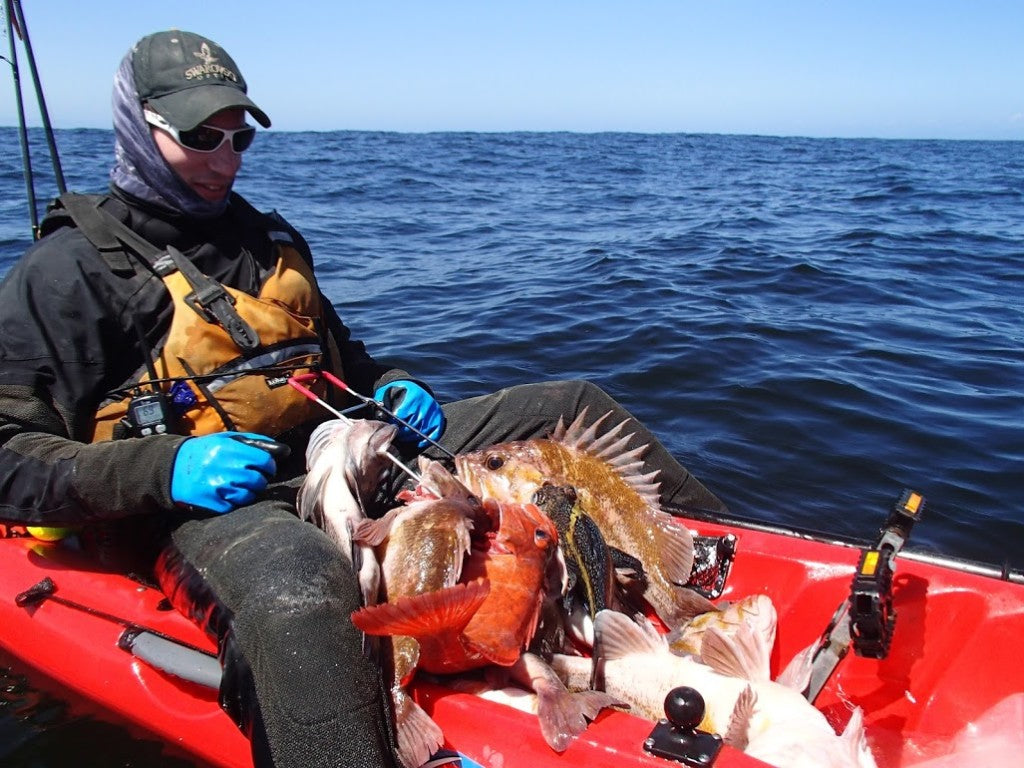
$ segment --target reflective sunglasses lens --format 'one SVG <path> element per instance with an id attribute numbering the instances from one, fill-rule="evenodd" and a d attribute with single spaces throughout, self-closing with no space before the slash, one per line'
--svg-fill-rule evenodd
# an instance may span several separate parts
<path id="1" fill-rule="evenodd" d="M 210 126 L 201 125 L 193 129 L 179 132 L 179 141 L 184 146 L 202 152 L 211 152 L 219 147 L 223 140 L 225 135 L 224 131 Z"/>
<path id="2" fill-rule="evenodd" d="M 212 152 L 219 148 L 227 135 L 231 136 L 233 150 L 237 153 L 242 153 L 251 145 L 256 133 L 255 127 L 249 126 L 234 130 L 226 130 L 206 125 L 201 125 L 193 129 L 179 132 L 179 141 L 185 147 L 202 152 Z"/>
<path id="3" fill-rule="evenodd" d="M 248 149 L 251 145 L 256 135 L 256 128 L 250 126 L 235 132 L 232 138 L 232 145 L 234 152 L 241 153 Z"/>

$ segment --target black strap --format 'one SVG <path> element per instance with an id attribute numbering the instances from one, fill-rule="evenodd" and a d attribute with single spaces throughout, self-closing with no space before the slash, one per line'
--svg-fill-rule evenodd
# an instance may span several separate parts
<path id="1" fill-rule="evenodd" d="M 71 216 L 74 222 L 96 248 L 105 254 L 115 253 L 127 248 L 137 254 L 160 278 L 179 270 L 194 290 L 185 299 L 186 303 L 208 322 L 220 324 L 243 353 L 251 353 L 259 347 L 260 342 L 257 332 L 234 309 L 234 299 L 220 283 L 205 275 L 179 251 L 170 245 L 163 251 L 139 235 L 100 206 L 95 197 L 68 193 L 60 196 L 59 200 Z"/>
<path id="2" fill-rule="evenodd" d="M 77 227 L 115 269 L 124 269 L 127 265 L 118 260 L 111 261 L 127 249 L 134 253 L 159 276 L 163 277 L 176 269 L 163 252 L 100 206 L 105 198 L 99 196 L 64 193 L 58 200 Z"/>
<path id="3" fill-rule="evenodd" d="M 202 317 L 208 321 L 220 324 L 230 335 L 232 339 L 243 353 L 253 352 L 260 346 L 258 333 L 234 309 L 235 300 L 220 283 L 210 278 L 204 274 L 178 250 L 172 246 L 168 246 L 166 253 L 194 290 L 185 297 L 185 302 Z"/>
<path id="4" fill-rule="evenodd" d="M 195 371 L 184 358 L 178 357 L 179 363 L 190 377 L 192 381 L 200 391 L 206 398 L 208 403 L 212 406 L 220 418 L 224 427 L 225 431 L 238 431 L 231 418 L 206 384 L 197 375 Z"/>

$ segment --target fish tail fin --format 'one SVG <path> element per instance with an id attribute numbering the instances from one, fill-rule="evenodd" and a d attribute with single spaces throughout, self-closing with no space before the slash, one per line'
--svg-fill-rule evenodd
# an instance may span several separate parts
<path id="1" fill-rule="evenodd" d="M 443 745 L 444 738 L 441 729 L 424 710 L 403 691 L 396 691 L 394 697 L 395 703 L 396 737 L 398 748 L 398 755 L 405 768 L 418 768 L 428 761 L 432 754 Z"/>
<path id="2" fill-rule="evenodd" d="M 627 704 L 602 691 L 586 690 L 572 693 L 547 663 L 534 654 L 524 653 L 512 673 L 522 682 L 528 681 L 528 685 L 537 694 L 537 713 L 542 735 L 550 747 L 557 752 L 563 752 L 569 745 L 574 737 L 579 736 L 603 708 L 610 707 L 628 708 Z"/>
<path id="3" fill-rule="evenodd" d="M 602 709 L 610 707 L 619 707 L 628 710 L 628 705 L 605 692 L 588 689 L 574 693 L 562 685 L 562 689 L 548 688 L 538 691 L 538 718 L 542 734 L 549 746 L 557 752 L 563 752 L 569 745 L 572 739 L 584 732 L 589 722 L 595 718 Z"/>
<path id="4" fill-rule="evenodd" d="M 486 579 L 477 579 L 471 582 L 427 593 L 406 597 L 380 604 L 359 609 L 352 614 L 352 622 L 358 628 L 369 635 L 404 635 L 419 637 L 446 632 L 461 632 L 483 603 L 489 593 L 491 583 Z"/>
<path id="5" fill-rule="evenodd" d="M 687 622 L 700 615 L 717 610 L 713 603 L 695 590 L 687 587 L 673 585 L 671 589 L 667 594 L 669 600 L 668 607 L 664 609 L 664 616 L 658 612 L 659 617 L 669 626 L 678 628 Z"/>

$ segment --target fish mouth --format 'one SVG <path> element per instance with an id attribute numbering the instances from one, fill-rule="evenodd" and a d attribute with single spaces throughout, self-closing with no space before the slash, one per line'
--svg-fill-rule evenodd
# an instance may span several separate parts
<path id="1" fill-rule="evenodd" d="M 490 497 L 484 500 L 484 512 L 492 527 L 480 540 L 481 549 L 486 544 L 487 554 L 518 555 L 523 553 L 523 548 L 531 541 L 539 548 L 548 548 L 547 542 L 553 542 L 557 547 L 557 531 L 554 525 L 535 504 L 502 503 Z"/>
<path id="2" fill-rule="evenodd" d="M 512 554 L 506 543 L 508 537 L 506 533 L 502 536 L 502 527 L 508 518 L 505 509 L 505 505 L 493 498 L 487 498 L 483 500 L 481 516 L 486 524 L 483 530 L 483 535 L 476 539 L 474 546 L 490 554 Z"/>
<path id="3" fill-rule="evenodd" d="M 397 427 L 389 423 L 380 422 L 375 427 L 369 438 L 368 443 L 372 452 L 378 454 L 383 452 L 389 450 L 398 432 Z"/>
<path id="4" fill-rule="evenodd" d="M 372 516 L 378 491 L 387 485 L 390 475 L 390 462 L 385 458 L 399 430 L 393 424 L 377 422 L 366 439 L 365 449 L 359 452 L 355 465 L 350 464 L 346 471 L 346 476 L 361 511 L 367 516 Z"/>

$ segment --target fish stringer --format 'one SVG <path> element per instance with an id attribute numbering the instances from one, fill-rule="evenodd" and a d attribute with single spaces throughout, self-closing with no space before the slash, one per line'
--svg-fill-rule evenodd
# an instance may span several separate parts
<path id="1" fill-rule="evenodd" d="M 339 378 L 327 371 L 300 374 L 289 377 L 288 384 L 341 420 L 351 423 L 352 419 L 343 412 L 335 408 L 317 395 L 305 385 L 314 383 L 321 376 L 328 382 L 352 396 L 366 406 L 371 406 L 379 410 L 399 424 L 411 430 L 450 458 L 454 458 L 454 454 L 389 409 L 381 402 L 355 391 Z M 384 455 L 398 468 L 418 483 L 422 479 L 416 472 L 391 453 L 385 451 Z"/>

